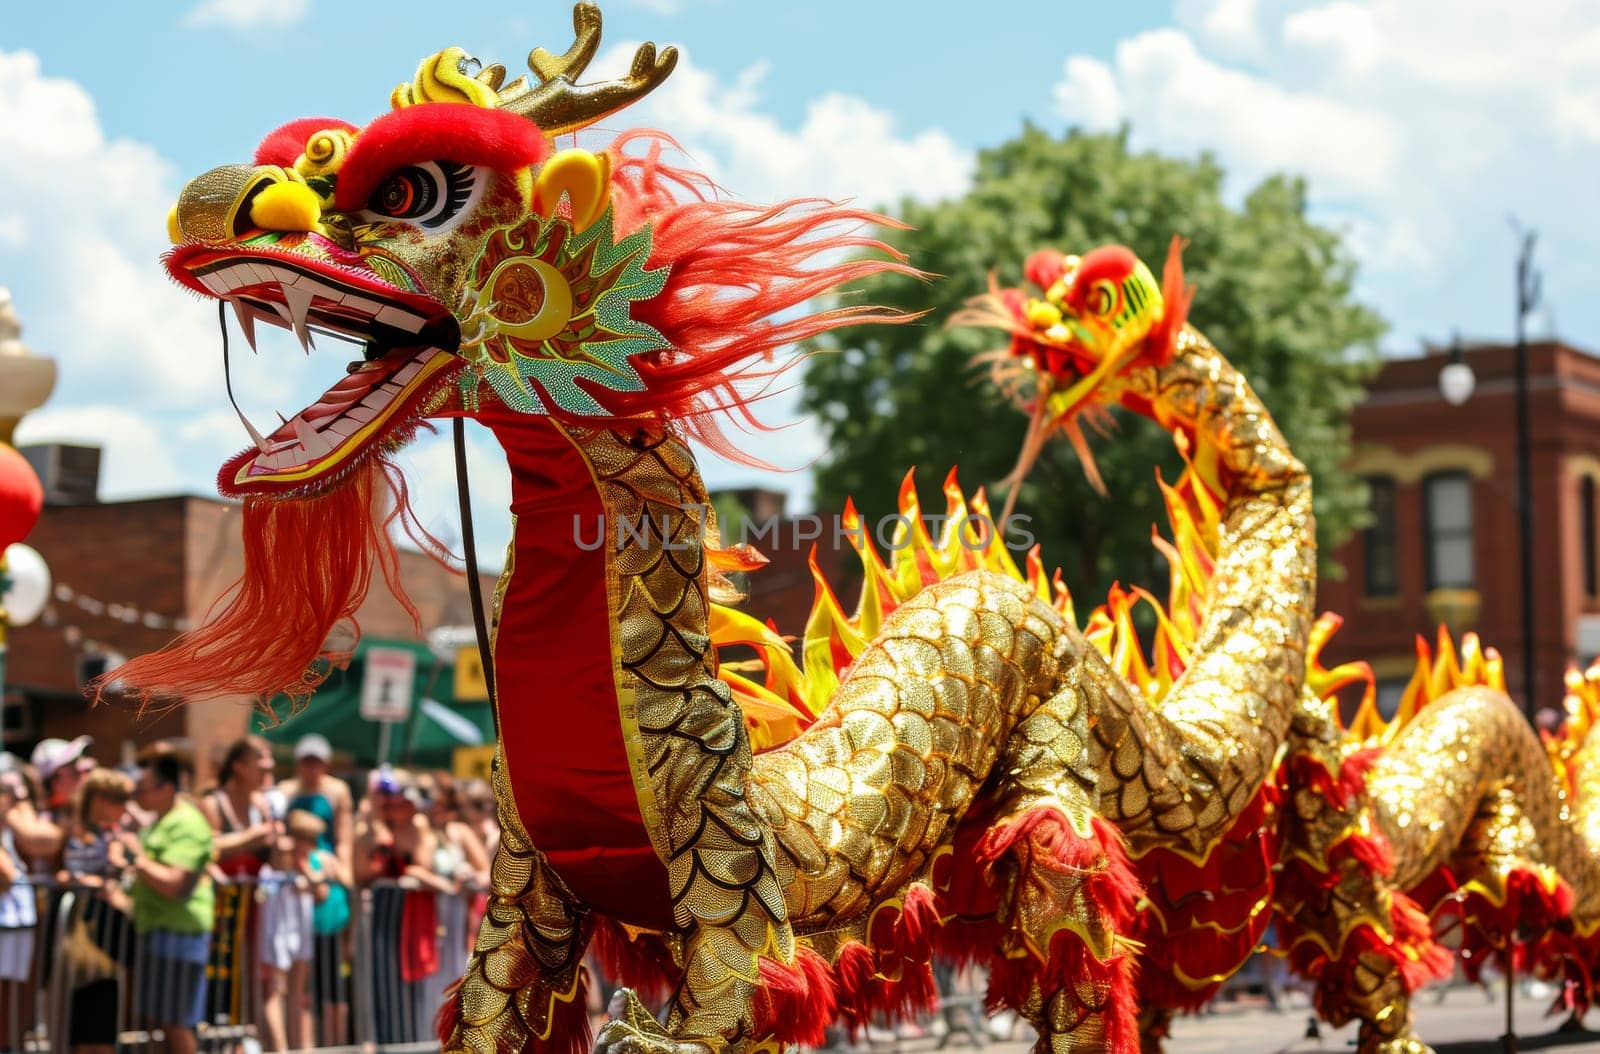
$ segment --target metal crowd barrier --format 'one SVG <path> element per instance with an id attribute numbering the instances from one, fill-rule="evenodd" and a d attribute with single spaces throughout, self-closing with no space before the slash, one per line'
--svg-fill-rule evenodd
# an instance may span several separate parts
<path id="1" fill-rule="evenodd" d="M 448 987 L 464 967 L 482 906 L 482 893 L 437 894 L 412 879 L 381 880 L 351 894 L 352 918 L 342 934 L 315 942 L 305 973 L 305 994 L 270 990 L 261 954 L 273 942 L 254 880 L 218 881 L 202 1021 L 195 1031 L 199 1050 L 211 1054 L 260 1054 L 281 1049 L 308 1049 L 383 1054 L 438 1051 L 432 1020 Z M 128 916 L 118 913 L 96 889 L 31 878 L 38 918 L 33 928 L 0 929 L 0 1054 L 114 1054 L 118 1051 L 152 1052 L 165 1045 L 157 1023 L 141 1019 L 136 1004 L 140 986 L 151 986 L 157 1000 L 182 996 L 182 978 L 166 974 L 171 959 L 154 959 Z M 842 1035 L 832 1037 L 834 1045 L 875 1052 L 985 1045 L 992 1040 L 981 1007 L 983 978 L 939 971 L 941 1007 L 918 1027 L 870 1028 L 851 1045 Z M 590 1011 L 603 1014 L 608 983 L 596 973 Z M 304 1031 L 292 1019 L 310 1017 Z"/>
<path id="2" fill-rule="evenodd" d="M 464 968 L 481 904 L 480 892 L 437 893 L 410 879 L 379 881 L 351 894 L 352 916 L 343 933 L 315 939 L 309 960 L 274 990 L 262 957 L 275 946 L 254 880 L 218 881 L 202 1020 L 196 1031 L 199 1050 L 221 1054 L 247 1054 L 293 1048 L 391 1053 L 438 1050 L 432 1020 L 446 989 Z M 150 972 L 185 969 L 168 958 L 155 959 L 131 922 L 94 889 L 33 878 L 38 920 L 32 928 L 0 929 L 0 1054 L 153 1052 L 163 1040 L 156 1022 L 141 1020 L 135 1004 L 142 985 L 150 988 L 146 1000 L 173 1007 L 181 1003 L 187 978 Z"/>

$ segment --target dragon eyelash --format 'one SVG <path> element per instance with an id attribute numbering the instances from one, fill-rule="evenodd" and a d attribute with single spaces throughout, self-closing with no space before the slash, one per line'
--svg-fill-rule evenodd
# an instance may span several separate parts
<path id="1" fill-rule="evenodd" d="M 435 162 L 444 180 L 443 193 L 444 205 L 435 216 L 421 223 L 424 228 L 436 229 L 454 218 L 470 199 L 476 181 L 474 167 L 449 161 L 439 161 Z"/>

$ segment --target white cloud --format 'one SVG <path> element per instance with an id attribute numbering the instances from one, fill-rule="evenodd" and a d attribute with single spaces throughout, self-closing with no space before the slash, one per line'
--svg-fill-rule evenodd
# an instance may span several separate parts
<path id="1" fill-rule="evenodd" d="M 75 81 L 46 75 L 33 53 L 0 53 L 0 199 L 19 207 L 0 215 L 0 274 L 12 283 L 26 343 L 37 353 L 57 359 L 60 379 L 50 404 L 25 419 L 18 434 L 27 443 L 51 440 L 103 444 L 102 494 L 110 498 L 182 491 L 210 494 L 218 465 L 245 445 L 242 427 L 218 405 L 224 391 L 214 311 L 174 285 L 158 263 L 166 244 L 163 219 L 180 186 L 172 166 L 147 144 L 107 138 L 88 93 Z M 265 399 L 277 397 L 287 370 L 275 369 L 252 387 Z"/>
<path id="2" fill-rule="evenodd" d="M 1564 265 L 1549 268 L 1549 296 L 1568 305 L 1567 320 L 1586 308 L 1595 268 L 1580 246 L 1600 243 L 1600 211 L 1594 209 L 1593 171 L 1600 170 L 1600 35 L 1592 0 L 1177 0 L 1177 25 L 1143 32 L 1121 41 L 1110 59 L 1072 58 L 1054 90 L 1059 113 L 1079 125 L 1100 130 L 1127 121 L 1136 147 L 1184 155 L 1212 152 L 1230 173 L 1229 192 L 1237 196 L 1265 175 L 1281 170 L 1307 176 L 1314 216 L 1345 230 L 1363 268 L 1363 291 L 1395 324 L 1397 341 L 1411 342 L 1422 328 L 1447 332 L 1453 324 L 1491 337 L 1509 328 L 1509 259 L 1514 249 L 1503 218 L 1511 211 L 1548 234 L 1541 251 Z M 1594 344 L 1593 334 L 1567 334 Z"/>
<path id="3" fill-rule="evenodd" d="M 178 191 L 173 167 L 147 145 L 105 137 L 90 97 L 75 81 L 45 75 L 36 56 L 28 52 L 0 53 L 0 200 L 25 204 L 30 216 L 50 216 L 49 224 L 14 223 L 0 240 L 0 270 L 26 289 L 31 299 L 18 298 L 18 308 L 36 350 L 60 358 L 64 390 L 80 382 L 102 392 L 114 385 L 128 400 L 170 407 L 211 389 L 218 379 L 214 356 L 196 353 L 216 346 L 205 312 L 169 280 L 156 262 L 165 247 L 164 218 Z"/>
<path id="4" fill-rule="evenodd" d="M 310 0 L 201 0 L 183 18 L 184 25 L 194 27 L 222 27 L 234 30 L 248 30 L 285 27 L 302 21 L 309 12 Z"/>
<path id="5" fill-rule="evenodd" d="M 969 186 L 975 156 L 939 128 L 904 134 L 892 113 L 859 98 L 831 91 L 811 100 L 798 127 L 787 127 L 760 109 L 759 89 L 767 67 L 756 63 L 731 81 L 697 65 L 684 53 L 670 79 L 627 114 L 631 124 L 668 129 L 696 162 L 738 199 L 765 201 L 815 195 L 853 199 L 872 207 L 890 206 L 906 195 L 930 200 L 962 192 Z M 595 63 L 596 76 L 625 72 L 636 45 L 620 44 L 609 48 Z"/>
<path id="6" fill-rule="evenodd" d="M 1254 56 L 1263 51 L 1266 45 L 1261 23 L 1260 0 L 1177 0 L 1176 15 L 1179 23 L 1195 31 L 1205 43 L 1226 55 L 1242 57 Z"/>
<path id="7" fill-rule="evenodd" d="M 1359 77 L 1372 70 L 1382 58 L 1385 47 L 1382 35 L 1373 12 L 1357 3 L 1341 0 L 1323 6 L 1293 13 L 1283 22 L 1283 39 L 1289 47 L 1303 49 L 1309 57 L 1324 62 L 1340 77 Z"/>
<path id="8" fill-rule="evenodd" d="M 1053 92 L 1058 109 L 1086 128 L 1097 130 L 1115 130 L 1124 120 L 1124 104 L 1115 73 L 1104 63 L 1091 58 L 1076 56 L 1066 59 L 1063 79 L 1056 85 Z"/>
<path id="9" fill-rule="evenodd" d="M 1114 68 L 1088 59 L 1069 62 L 1056 94 L 1065 117 L 1087 125 L 1105 127 L 1102 105 L 1085 85 L 1099 85 L 1098 94 L 1122 99 L 1120 108 L 1141 135 L 1187 153 L 1211 149 L 1231 161 L 1241 178 L 1253 181 L 1270 172 L 1296 168 L 1316 178 L 1323 189 L 1339 193 L 1371 193 L 1383 189 L 1395 176 L 1400 143 L 1397 131 L 1383 113 L 1351 107 L 1313 92 L 1294 92 L 1204 57 L 1187 34 L 1175 29 L 1159 29 L 1118 44 Z"/>

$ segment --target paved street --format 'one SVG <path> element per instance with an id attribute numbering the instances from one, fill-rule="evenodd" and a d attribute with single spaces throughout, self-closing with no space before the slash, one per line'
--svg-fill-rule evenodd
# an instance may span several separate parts
<path id="1" fill-rule="evenodd" d="M 1291 995 L 1289 1010 L 1275 1014 L 1257 1000 L 1221 1005 L 1216 1013 L 1203 1017 L 1184 1017 L 1175 1022 L 1173 1038 L 1167 1045 L 1168 1054 L 1304 1054 L 1321 1051 L 1330 1054 L 1353 1050 L 1355 1026 L 1337 1030 L 1321 1026 L 1322 1038 L 1306 1038 L 1305 1031 L 1311 1013 L 1304 996 Z M 1433 993 L 1424 993 L 1417 1011 L 1420 1034 L 1441 1054 L 1500 1054 L 1505 1011 L 1498 989 L 1492 1002 L 1481 989 L 1458 988 L 1447 991 L 1440 1001 Z M 1556 1033 L 1562 1019 L 1544 1016 L 1550 998 L 1519 998 L 1516 1008 L 1519 1050 L 1600 1054 L 1600 1031 L 1584 1034 Z M 988 1044 L 986 1054 L 1026 1054 L 1030 1044 L 1020 1040 Z M 932 1040 L 909 1040 L 897 1045 L 902 1054 L 917 1054 L 934 1049 Z M 895 1048 L 887 1044 L 862 1044 L 857 1051 L 884 1054 Z M 958 1037 L 945 1050 L 958 1051 L 973 1049 Z M 1599 1010 L 1590 1024 L 1600 1028 Z"/>
<path id="2" fill-rule="evenodd" d="M 1224 1006 L 1213 1016 L 1183 1018 L 1175 1022 L 1171 1054 L 1281 1054 L 1320 1051 L 1333 1052 L 1353 1049 L 1356 1026 L 1335 1030 L 1323 1026 L 1321 1039 L 1305 1038 L 1310 1011 L 1303 998 L 1291 996 L 1292 1008 L 1278 1015 L 1257 1004 Z M 1417 1009 L 1418 1033 L 1442 1054 L 1497 1054 L 1502 1048 L 1499 1038 L 1504 1031 L 1504 1003 L 1498 988 L 1492 1002 L 1481 989 L 1450 989 L 1439 1003 L 1431 993 L 1424 993 Z M 1563 1018 L 1544 1016 L 1550 999 L 1520 998 L 1515 1008 L 1519 1050 L 1547 1050 L 1600 1052 L 1600 1032 L 1587 1034 L 1555 1033 Z"/>

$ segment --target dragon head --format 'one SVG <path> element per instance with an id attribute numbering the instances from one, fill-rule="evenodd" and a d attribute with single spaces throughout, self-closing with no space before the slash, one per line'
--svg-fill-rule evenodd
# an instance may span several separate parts
<path id="1" fill-rule="evenodd" d="M 1022 299 L 1016 317 L 1026 328 L 1026 335 L 1015 335 L 1010 351 L 1048 380 L 1052 390 L 1046 398 L 1053 417 L 1069 416 L 1098 394 L 1104 396 L 1104 382 L 1134 357 L 1165 314 L 1162 294 L 1147 266 L 1127 248 L 1115 245 L 1098 248 L 1079 258 L 1046 249 L 1031 255 L 1024 269 L 1029 279 L 1043 294 Z"/>
<path id="2" fill-rule="evenodd" d="M 245 568 L 238 584 L 205 624 L 118 669 L 118 684 L 142 700 L 284 693 L 299 701 L 350 651 L 348 631 L 375 573 L 405 602 L 390 526 L 398 518 L 425 548 L 441 549 L 409 518 L 404 481 L 387 455 L 430 417 L 476 415 L 496 429 L 547 429 L 548 419 L 588 429 L 654 424 L 750 462 L 717 426 L 726 415 L 754 421 L 750 403 L 765 392 L 743 382 L 768 380 L 797 361 L 777 359 L 778 349 L 848 324 L 902 321 L 908 316 L 862 304 L 807 307 L 838 286 L 884 270 L 919 274 L 870 232 L 893 221 L 821 198 L 761 206 L 722 199 L 707 177 L 663 160 L 671 141 L 658 131 L 626 130 L 601 152 L 555 148 L 551 137 L 576 131 L 644 96 L 674 68 L 675 51 L 641 44 L 625 77 L 600 83 L 576 83 L 600 44 L 601 14 L 586 1 L 574 9 L 575 42 L 560 56 L 535 48 L 527 61 L 532 76 L 507 83 L 501 66 L 480 67 L 456 47 L 433 54 L 390 96 L 391 110 L 363 127 L 324 117 L 291 121 L 262 140 L 252 163 L 216 168 L 190 181 L 170 215 L 169 271 L 182 285 L 230 306 L 248 340 L 262 323 L 292 330 L 309 351 L 314 336 L 337 338 L 358 348 L 321 398 L 268 432 L 244 420 L 252 445 L 222 466 L 218 488 L 242 500 Z"/>
<path id="3" fill-rule="evenodd" d="M 528 56 L 532 77 L 506 83 L 503 66 L 480 67 L 458 47 L 435 53 L 390 96 L 392 110 L 361 128 L 336 119 L 301 119 L 282 126 L 261 141 L 252 163 L 218 167 L 189 181 L 169 216 L 169 273 L 190 290 L 228 302 L 250 343 L 260 323 L 291 329 L 309 353 L 316 334 L 347 340 L 360 349 L 322 397 L 268 433 L 243 420 L 253 445 L 223 466 L 219 487 L 230 496 L 319 494 L 375 453 L 402 442 L 425 415 L 476 408 L 485 395 L 521 412 L 626 413 L 605 394 L 643 391 L 646 383 L 633 359 L 668 347 L 659 331 L 632 318 L 628 303 L 660 293 L 666 274 L 644 267 L 652 244 L 648 229 L 617 240 L 610 155 L 577 149 L 554 151 L 550 137 L 578 130 L 645 95 L 671 72 L 677 53 L 642 44 L 626 77 L 598 84 L 575 84 L 600 44 L 599 9 L 581 2 L 574 12 L 575 43 L 560 57 L 538 48 Z"/>
<path id="4" fill-rule="evenodd" d="M 1080 416 L 1120 402 L 1128 375 L 1136 366 L 1157 367 L 1170 360 L 1186 318 L 1191 292 L 1183 282 L 1179 239 L 1173 238 L 1162 282 L 1158 284 L 1152 272 L 1131 250 L 1117 244 L 1099 247 L 1079 257 L 1052 250 L 1035 251 L 1026 261 L 1023 272 L 1033 289 L 1001 288 L 994 284 L 952 319 L 953 324 L 1001 328 L 1012 336 L 1008 347 L 979 356 L 989 366 L 993 380 L 1031 419 L 1018 464 L 1007 481 L 1012 490 L 1003 514 L 1009 516 L 1019 484 L 1051 435 L 1061 432 L 1073 443 L 1094 486 L 1104 489 L 1079 425 Z"/>

